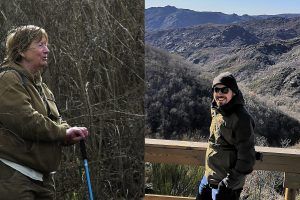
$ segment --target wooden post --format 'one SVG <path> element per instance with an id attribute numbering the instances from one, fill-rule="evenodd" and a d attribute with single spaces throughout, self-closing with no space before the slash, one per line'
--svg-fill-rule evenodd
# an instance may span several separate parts
<path id="1" fill-rule="evenodd" d="M 284 174 L 284 178 L 285 196 L 285 200 L 295 200 L 296 198 L 296 189 L 299 188 L 300 188 L 300 174 L 298 173 L 289 173 L 285 172 Z"/>
<path id="2" fill-rule="evenodd" d="M 294 189 L 286 188 L 285 191 L 285 200 L 295 200 L 296 198 L 296 189 Z"/>

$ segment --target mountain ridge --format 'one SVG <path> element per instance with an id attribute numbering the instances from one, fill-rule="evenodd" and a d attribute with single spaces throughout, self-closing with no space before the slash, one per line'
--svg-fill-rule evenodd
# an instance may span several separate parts
<path id="1" fill-rule="evenodd" d="M 200 25 L 201 24 L 213 23 L 214 24 L 230 24 L 244 21 L 248 21 L 258 19 L 266 19 L 270 18 L 275 17 L 289 18 L 300 17 L 300 14 L 289 14 L 267 15 L 248 15 L 246 14 L 242 15 L 238 15 L 234 13 L 232 14 L 226 14 L 221 12 L 199 11 L 193 11 L 195 10 L 177 8 L 173 6 L 166 6 L 164 7 L 153 7 L 145 9 L 145 28 L 147 32 L 155 31 L 160 30 L 164 30 L 178 28 L 182 28 Z"/>

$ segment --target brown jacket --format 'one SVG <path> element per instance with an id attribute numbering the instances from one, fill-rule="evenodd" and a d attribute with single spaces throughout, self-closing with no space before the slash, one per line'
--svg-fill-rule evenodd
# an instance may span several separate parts
<path id="1" fill-rule="evenodd" d="M 62 121 L 55 103 L 54 97 L 52 93 L 42 81 L 40 74 L 35 76 L 32 75 L 23 68 L 15 64 L 9 64 L 8 66 L 16 70 L 8 70 L 0 73 L 0 157 L 31 168 L 43 173 L 48 173 L 57 170 L 61 159 L 61 147 L 66 138 L 66 129 L 70 126 Z"/>

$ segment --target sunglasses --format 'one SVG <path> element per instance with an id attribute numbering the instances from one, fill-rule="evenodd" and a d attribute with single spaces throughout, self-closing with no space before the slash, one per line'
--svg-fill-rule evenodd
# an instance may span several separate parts
<path id="1" fill-rule="evenodd" d="M 214 87 L 213 90 L 215 93 L 222 92 L 220 93 L 227 94 L 229 92 L 229 88 L 227 87 L 220 88 L 216 87 Z"/>

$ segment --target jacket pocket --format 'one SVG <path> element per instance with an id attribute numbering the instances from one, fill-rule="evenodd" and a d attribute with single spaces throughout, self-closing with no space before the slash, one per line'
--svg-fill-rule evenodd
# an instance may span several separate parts
<path id="1" fill-rule="evenodd" d="M 227 150 L 226 151 L 219 149 L 212 149 L 211 152 L 209 152 L 207 159 L 207 163 L 209 167 L 221 177 L 225 178 L 229 170 L 230 169 L 235 165 L 236 159 L 236 155 L 235 151 Z"/>

